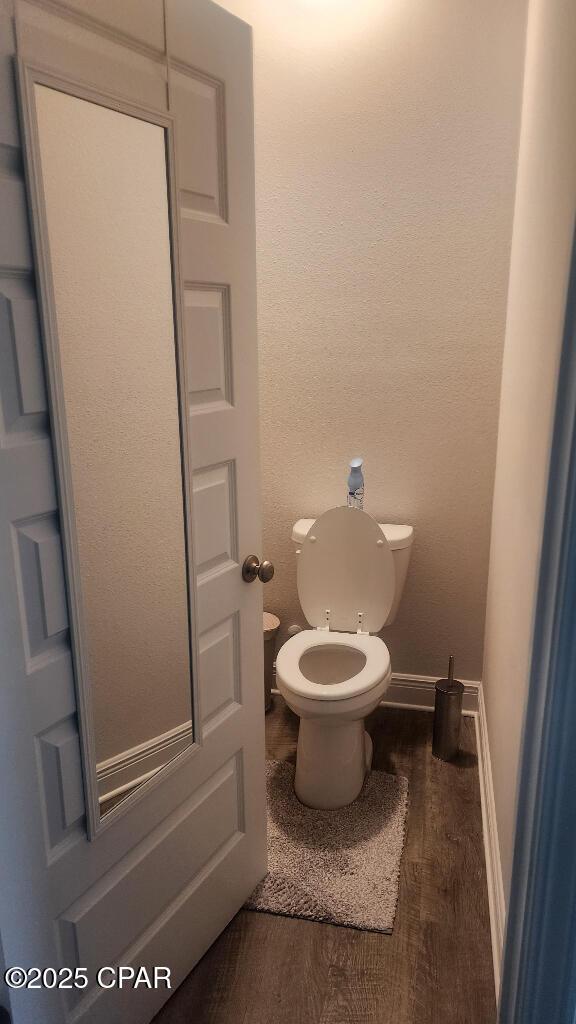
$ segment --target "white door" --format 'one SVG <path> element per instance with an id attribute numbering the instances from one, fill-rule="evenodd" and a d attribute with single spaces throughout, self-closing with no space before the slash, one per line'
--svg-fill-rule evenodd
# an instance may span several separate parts
<path id="1" fill-rule="evenodd" d="M 14 1024 L 59 1024 L 63 1022 L 145 1024 L 171 994 L 165 989 L 99 988 L 94 981 L 97 969 L 106 965 L 169 966 L 173 988 L 179 984 L 238 909 L 266 871 L 261 583 L 245 583 L 240 569 L 247 555 L 260 555 L 251 40 L 249 27 L 206 0 L 61 0 L 0 0 L 0 782 L 0 959 L 6 966 L 87 968 L 90 983 L 85 989 L 0 988 L 0 1005 L 9 1006 Z M 195 620 L 194 749 L 142 788 L 139 798 L 115 810 L 108 826 L 88 840 L 74 667 L 53 456 L 54 438 L 43 366 L 42 324 L 46 295 L 37 289 L 37 268 L 46 254 L 35 260 L 29 231 L 30 197 L 24 182 L 23 137 L 17 111 L 13 56 L 75 86 L 173 118 L 176 152 L 177 239 L 183 331 L 183 399 L 187 420 L 186 471 L 190 481 L 192 610 Z"/>

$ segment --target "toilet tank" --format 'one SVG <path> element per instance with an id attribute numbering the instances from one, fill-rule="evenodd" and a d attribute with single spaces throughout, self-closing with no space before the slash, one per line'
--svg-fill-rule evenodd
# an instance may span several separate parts
<path id="1" fill-rule="evenodd" d="M 414 531 L 411 526 L 379 523 L 393 555 L 395 570 L 396 586 L 394 600 L 385 627 L 394 622 L 401 597 L 403 592 L 413 541 Z M 315 518 L 302 518 L 295 523 L 292 530 L 292 538 L 297 552 L 316 520 Z"/>

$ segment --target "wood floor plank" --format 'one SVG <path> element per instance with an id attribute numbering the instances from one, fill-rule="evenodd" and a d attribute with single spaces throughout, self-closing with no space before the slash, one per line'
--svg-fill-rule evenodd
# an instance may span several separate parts
<path id="1" fill-rule="evenodd" d="M 431 754 L 432 720 L 431 713 L 379 707 L 366 723 L 374 742 L 374 769 L 405 775 L 409 781 L 409 806 L 406 841 L 402 859 L 398 908 L 393 934 L 389 936 L 247 911 L 239 913 L 155 1019 L 155 1024 L 360 1024 L 494 1024 L 496 1018 L 474 721 L 463 719 L 462 754 L 453 765 L 436 760 Z M 267 716 L 267 756 L 294 761 L 299 721 L 276 695 L 273 709 Z"/>
<path id="2" fill-rule="evenodd" d="M 472 718 L 464 718 L 462 730 L 461 752 L 456 762 L 447 764 L 430 756 L 427 761 L 426 842 L 423 862 L 421 918 L 422 922 L 422 947 L 438 996 L 422 1019 L 428 1024 L 457 1022 L 465 1004 L 469 1024 L 481 1024 L 495 1019 L 494 981 L 489 938 L 490 931 L 474 726 Z M 431 978 L 420 977 L 419 982 L 422 1003 L 430 988 Z M 468 985 L 471 976 L 475 984 Z"/>

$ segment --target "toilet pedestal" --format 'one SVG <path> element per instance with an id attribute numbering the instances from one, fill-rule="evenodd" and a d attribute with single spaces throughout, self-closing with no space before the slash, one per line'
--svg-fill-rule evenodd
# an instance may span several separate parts
<path id="1" fill-rule="evenodd" d="M 302 804 L 319 809 L 332 809 L 350 804 L 360 794 L 366 773 L 370 770 L 372 759 L 372 740 L 365 731 L 363 719 L 356 720 L 330 721 L 301 717 L 299 731 L 294 789 Z"/>

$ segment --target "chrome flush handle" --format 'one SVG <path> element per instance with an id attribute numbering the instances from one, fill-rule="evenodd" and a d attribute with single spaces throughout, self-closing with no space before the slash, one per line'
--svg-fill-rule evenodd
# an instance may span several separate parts
<path id="1" fill-rule="evenodd" d="M 260 561 L 256 555 L 250 555 L 245 560 L 242 566 L 242 576 L 245 582 L 252 582 L 258 577 L 262 583 L 266 583 L 270 581 L 274 575 L 274 567 L 271 561 L 267 560 Z"/>

